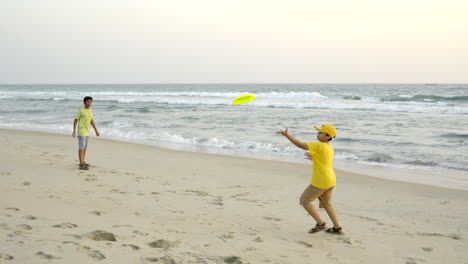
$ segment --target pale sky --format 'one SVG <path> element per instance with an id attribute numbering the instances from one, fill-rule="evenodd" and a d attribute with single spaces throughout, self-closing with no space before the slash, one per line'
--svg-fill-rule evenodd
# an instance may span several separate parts
<path id="1" fill-rule="evenodd" d="M 231 0 L 169 0 L 165 1 L 115 0 L 0 0 L 0 83 L 468 83 L 468 0 L 462 0 L 303 0 Z"/>

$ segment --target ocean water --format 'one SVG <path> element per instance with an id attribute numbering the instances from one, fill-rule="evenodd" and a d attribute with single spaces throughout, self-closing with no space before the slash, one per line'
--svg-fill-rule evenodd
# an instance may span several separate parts
<path id="1" fill-rule="evenodd" d="M 0 128 L 42 131 L 71 134 L 73 120 L 82 103 L 83 97 L 88 95 L 94 98 L 93 109 L 95 121 L 104 137 L 185 150 L 218 153 L 281 160 L 303 160 L 303 151 L 296 148 L 276 131 L 287 127 L 292 135 L 305 142 L 316 141 L 315 125 L 331 123 L 338 128 L 338 136 L 332 142 L 335 148 L 335 160 L 414 170 L 448 171 L 466 174 L 468 170 L 468 84 L 143 84 L 96 85 L 84 84 L 80 85 L 0 85 Z M 258 98 L 253 102 L 243 105 L 233 105 L 232 100 L 238 96 L 249 93 L 255 94 Z"/>

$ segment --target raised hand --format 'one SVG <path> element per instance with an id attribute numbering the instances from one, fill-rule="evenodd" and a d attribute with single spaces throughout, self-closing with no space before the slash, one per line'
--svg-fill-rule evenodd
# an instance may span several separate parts
<path id="1" fill-rule="evenodd" d="M 286 130 L 280 130 L 275 133 L 280 134 L 282 135 L 285 136 L 289 135 L 288 134 L 288 128 L 284 129 Z"/>

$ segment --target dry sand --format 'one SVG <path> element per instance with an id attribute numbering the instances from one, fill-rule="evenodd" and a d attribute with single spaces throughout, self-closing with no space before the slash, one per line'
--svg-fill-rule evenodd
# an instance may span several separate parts
<path id="1" fill-rule="evenodd" d="M 468 263 L 468 191 L 449 189 L 382 179 L 337 171 L 337 186 L 334 192 L 334 203 L 346 234 L 341 236 L 326 233 L 308 234 L 307 232 L 315 223 L 299 204 L 299 196 L 308 184 L 311 173 L 310 165 L 177 151 L 104 139 L 90 138 L 87 160 L 91 165 L 89 172 L 77 170 L 77 141 L 70 136 L 33 132 L 0 130 L 0 263 L 266 263 Z M 327 223 L 331 224 L 324 210 L 320 209 Z"/>

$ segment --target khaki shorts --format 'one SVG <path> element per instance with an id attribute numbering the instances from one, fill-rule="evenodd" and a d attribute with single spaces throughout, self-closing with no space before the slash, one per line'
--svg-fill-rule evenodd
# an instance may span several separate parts
<path id="1" fill-rule="evenodd" d="M 308 204 L 318 198 L 319 200 L 319 208 L 328 208 L 332 207 L 331 198 L 332 200 L 332 193 L 334 186 L 327 189 L 323 189 L 310 185 L 304 190 L 304 191 L 300 198 L 300 204 L 304 206 Z"/>

